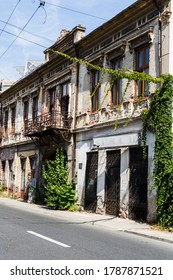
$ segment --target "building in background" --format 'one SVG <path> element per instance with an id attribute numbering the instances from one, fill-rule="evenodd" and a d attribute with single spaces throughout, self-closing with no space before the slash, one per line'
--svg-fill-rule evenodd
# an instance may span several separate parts
<path id="1" fill-rule="evenodd" d="M 0 94 L 12 86 L 15 82 L 16 81 L 11 81 L 2 79 L 0 83 Z"/>

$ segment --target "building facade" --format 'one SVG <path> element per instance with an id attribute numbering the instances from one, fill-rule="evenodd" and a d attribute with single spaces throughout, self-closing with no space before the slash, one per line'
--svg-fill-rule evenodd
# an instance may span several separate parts
<path id="1" fill-rule="evenodd" d="M 142 81 L 127 83 L 126 79 L 114 79 L 86 63 L 77 63 L 53 52 L 49 49 L 62 52 L 72 57 L 76 57 L 94 65 L 104 68 L 116 70 L 122 67 L 128 69 L 146 73 L 158 78 L 162 73 L 173 73 L 171 58 L 173 54 L 173 40 L 171 31 L 173 27 L 172 12 L 172 1 L 166 0 L 140 0 L 86 36 L 84 36 L 85 28 L 81 26 L 77 26 L 70 32 L 63 30 L 57 42 L 45 51 L 46 62 L 0 95 L 1 107 L 0 159 L 1 165 L 1 178 L 6 190 L 15 192 L 21 197 L 26 197 L 28 193 L 28 186 L 37 186 L 42 191 L 41 166 L 46 160 L 54 158 L 57 147 L 63 147 L 66 153 L 70 167 L 70 177 L 77 173 L 76 186 L 79 204 L 84 206 L 84 209 L 102 214 L 118 215 L 138 220 L 153 221 L 155 217 L 155 194 L 156 190 L 152 190 L 153 153 L 155 141 L 155 136 L 151 133 L 147 134 L 146 152 L 147 158 L 143 158 L 143 148 L 141 144 L 142 124 L 140 116 L 143 109 L 149 107 L 150 97 L 157 87 L 153 84 L 147 85 Z M 129 125 L 125 125 L 134 111 L 133 117 Z M 136 103 L 143 93 L 145 92 L 140 104 Z M 119 122 L 116 130 L 115 122 Z"/>
<path id="2" fill-rule="evenodd" d="M 75 132 L 76 136 L 76 166 L 78 177 L 77 190 L 85 209 L 99 213 L 114 215 L 144 221 L 153 221 L 155 217 L 155 200 L 156 190 L 152 190 L 152 180 L 155 134 L 147 133 L 146 151 L 147 155 L 145 160 L 143 156 L 143 147 L 141 146 L 142 122 L 140 118 L 141 112 L 144 108 L 148 108 L 150 101 L 150 97 L 157 88 L 151 83 L 147 89 L 145 82 L 130 82 L 121 104 L 121 100 L 127 85 L 127 79 L 117 79 L 110 87 L 111 81 L 109 76 L 85 65 L 79 65 L 79 84 Z M 171 21 L 171 1 L 148 1 L 138 1 L 115 17 L 92 32 L 78 43 L 77 48 L 78 57 L 100 67 L 111 69 L 117 69 L 121 67 L 149 74 L 156 78 L 165 73 L 172 73 L 169 67 L 172 49 L 170 45 L 169 36 Z M 136 109 L 131 122 L 126 127 L 126 122 L 133 112 L 135 107 Z M 136 108 L 136 103 L 144 90 L 145 92 L 141 102 Z M 116 120 L 118 120 L 118 128 L 114 129 Z M 94 87 L 96 90 L 93 96 Z"/>
<path id="3" fill-rule="evenodd" d="M 55 52 L 51 52 L 49 49 L 45 51 L 45 63 L 17 82 L 11 87 L 0 95 L 1 107 L 1 142 L 0 146 L 1 176 L 2 183 L 6 192 L 18 197 L 31 200 L 32 196 L 31 191 L 39 190 L 41 197 L 43 192 L 41 179 L 42 167 L 46 160 L 54 159 L 57 148 L 63 148 L 67 156 L 70 168 L 70 176 L 72 176 L 74 171 L 74 145 L 73 136 L 70 132 L 73 126 L 73 122 L 74 118 L 73 113 L 74 96 L 76 93 L 76 81 L 77 77 L 76 64 L 72 63 L 68 60 L 58 56 Z M 60 36 L 55 44 L 50 48 L 56 51 L 65 51 L 71 56 L 75 56 L 75 51 L 74 44 L 84 36 L 85 30 L 82 26 L 76 26 L 72 31 L 62 30 Z"/>

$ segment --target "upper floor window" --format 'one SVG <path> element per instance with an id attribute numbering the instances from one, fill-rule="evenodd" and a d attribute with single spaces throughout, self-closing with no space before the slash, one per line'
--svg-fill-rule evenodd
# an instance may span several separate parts
<path id="1" fill-rule="evenodd" d="M 53 113 L 53 111 L 55 108 L 55 101 L 56 87 L 52 87 L 54 88 L 50 88 L 48 91 L 48 107 L 49 113 Z"/>
<path id="2" fill-rule="evenodd" d="M 37 121 L 38 111 L 38 96 L 34 96 L 33 99 L 32 114 L 32 118 L 33 122 L 36 122 Z"/>
<path id="3" fill-rule="evenodd" d="M 28 120 L 29 106 L 29 104 L 28 100 L 24 102 L 24 104 L 23 117 L 24 121 Z"/>
<path id="4" fill-rule="evenodd" d="M 27 126 L 28 120 L 29 106 L 29 102 L 27 99 L 24 103 L 23 118 L 25 126 L 26 124 Z"/>
<path id="5" fill-rule="evenodd" d="M 147 74 L 149 74 L 149 50 L 150 50 L 148 45 L 146 45 L 141 47 L 137 49 L 136 48 L 135 55 L 136 60 L 135 58 L 136 63 L 135 70 L 139 72 L 144 72 Z M 138 96 L 142 96 L 142 95 L 146 96 L 149 94 L 149 90 L 148 85 L 146 81 L 137 81 L 136 84 L 136 97 Z"/>
<path id="6" fill-rule="evenodd" d="M 91 94 L 91 98 L 92 112 L 95 112 L 99 110 L 101 103 L 101 86 L 100 84 L 101 72 L 97 70 L 93 70 L 92 73 L 92 83 Z"/>
<path id="7" fill-rule="evenodd" d="M 8 110 L 6 110 L 4 116 L 4 126 L 5 136 L 7 136 L 8 132 Z"/>
<path id="8" fill-rule="evenodd" d="M 122 97 L 122 79 L 120 78 L 114 81 L 114 79 L 112 80 L 111 97 L 111 104 L 112 106 L 116 106 L 121 103 Z M 118 58 L 118 59 L 112 61 L 112 68 L 113 70 L 117 70 L 121 68 L 122 68 L 123 61 L 122 58 Z"/>
<path id="9" fill-rule="evenodd" d="M 67 82 L 61 85 L 61 114 L 64 115 L 68 114 L 69 97 L 70 93 L 70 84 L 71 86 L 70 82 Z"/>
<path id="10" fill-rule="evenodd" d="M 16 113 L 16 109 L 17 108 L 13 107 L 11 109 L 11 134 L 13 135 L 15 132 L 15 123 Z"/>

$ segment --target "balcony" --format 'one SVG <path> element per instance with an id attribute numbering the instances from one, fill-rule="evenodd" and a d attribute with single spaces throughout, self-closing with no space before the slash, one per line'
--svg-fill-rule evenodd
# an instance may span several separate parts
<path id="1" fill-rule="evenodd" d="M 45 113 L 38 116 L 33 120 L 34 119 L 30 119 L 26 121 L 25 122 L 24 132 L 25 136 L 29 136 L 32 137 L 34 136 L 39 137 L 39 136 L 51 134 L 54 130 L 61 130 L 66 131 L 70 129 L 71 127 L 72 118 L 70 114 L 66 114 L 66 115 L 56 111 L 51 114 L 52 113 Z"/>

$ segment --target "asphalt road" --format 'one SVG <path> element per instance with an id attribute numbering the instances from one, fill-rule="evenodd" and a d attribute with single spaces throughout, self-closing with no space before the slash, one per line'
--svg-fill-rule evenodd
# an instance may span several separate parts
<path id="1" fill-rule="evenodd" d="M 57 217 L 53 217 L 31 212 L 27 212 L 22 210 L 9 207 L 5 205 L 0 205 L 0 260 L 169 260 L 173 260 L 173 244 L 169 244 L 158 240 L 155 240 L 119 231 L 114 232 L 102 227 L 93 227 L 86 224 L 75 223 L 75 221 L 69 221 L 60 219 Z"/>

